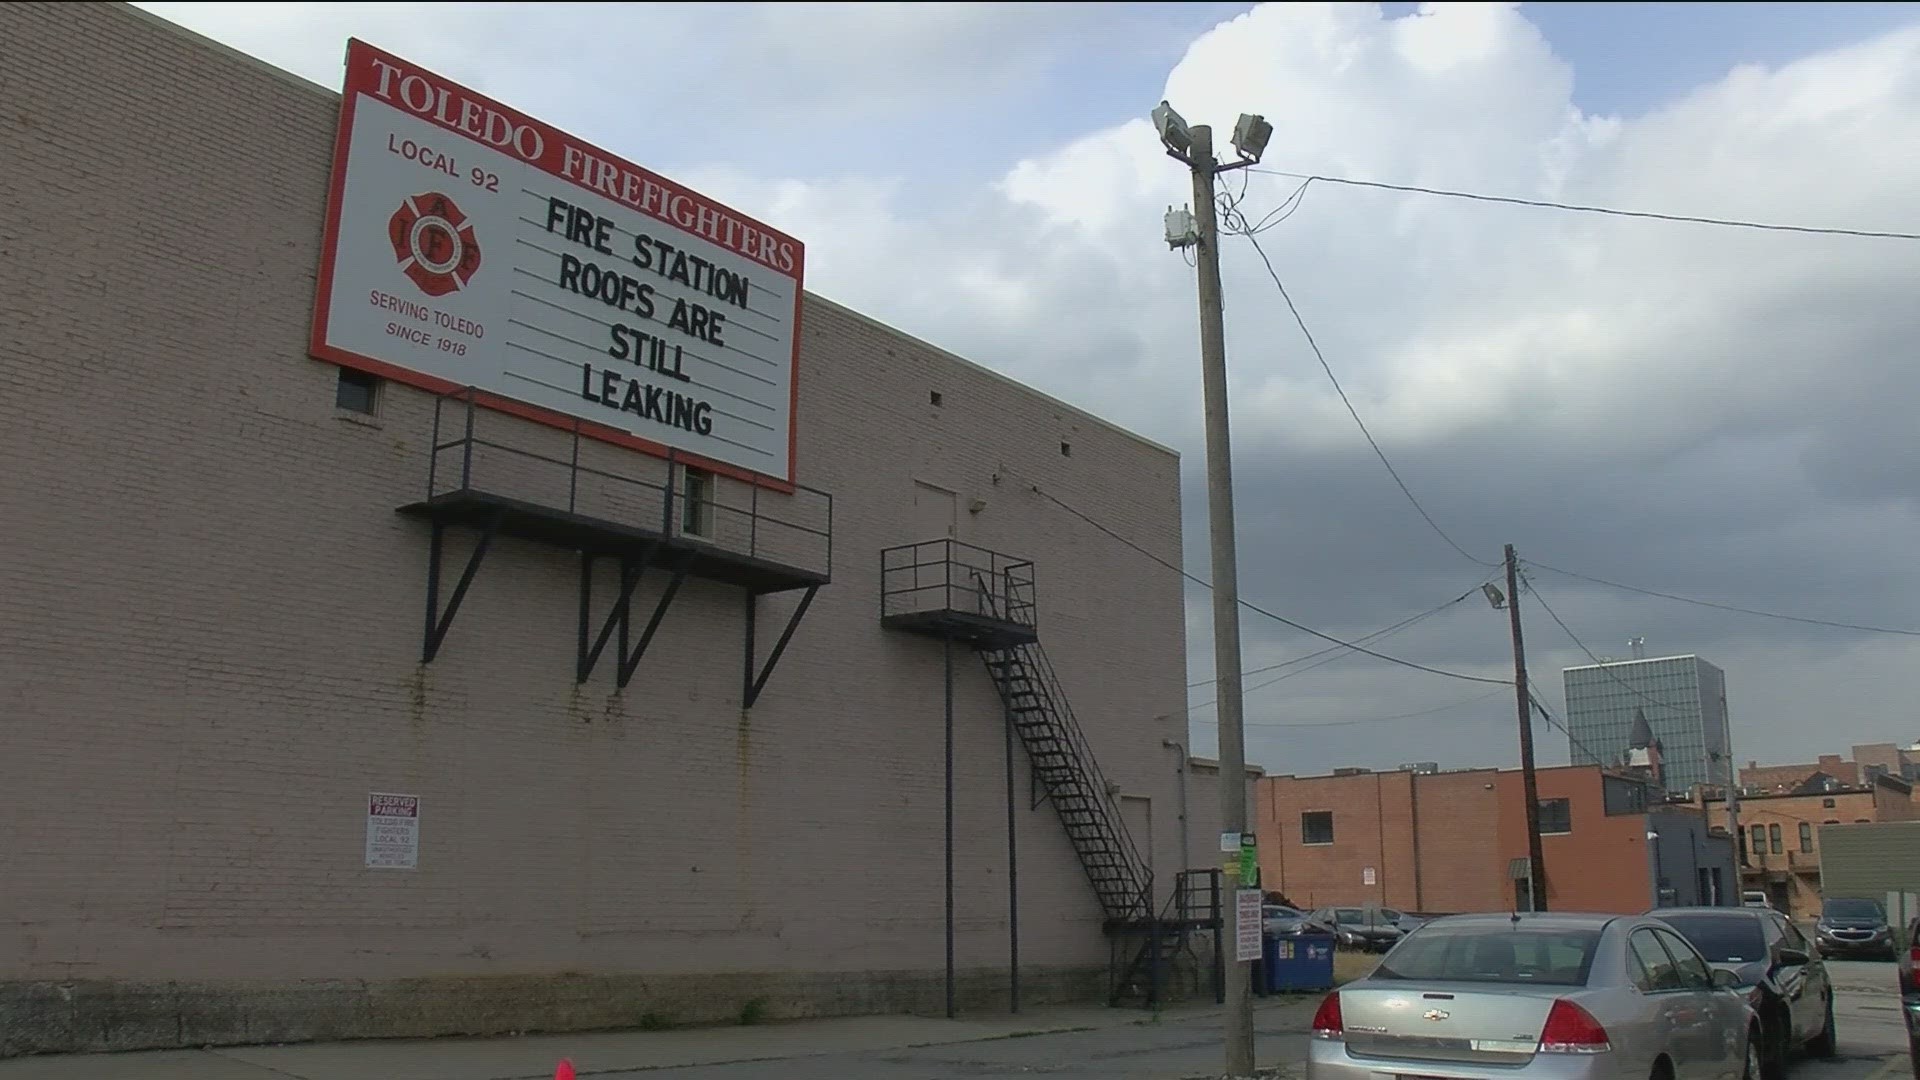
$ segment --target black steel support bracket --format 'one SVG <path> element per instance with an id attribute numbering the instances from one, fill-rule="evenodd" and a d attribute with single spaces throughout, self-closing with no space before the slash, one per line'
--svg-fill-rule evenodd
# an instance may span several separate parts
<path id="1" fill-rule="evenodd" d="M 800 622 L 809 608 L 820 587 L 816 584 L 808 586 L 764 664 L 756 675 L 755 634 L 758 595 L 750 591 L 746 594 L 745 615 L 745 635 L 742 709 L 749 709 L 754 705 L 783 654 Z"/>
<path id="2" fill-rule="evenodd" d="M 498 526 L 499 518 L 496 514 L 481 528 L 479 538 L 443 611 L 439 607 L 438 599 L 444 538 L 447 526 L 437 521 L 431 525 L 431 541 L 426 591 L 426 613 L 422 663 L 431 663 L 435 658 L 489 548 Z"/>
<path id="3" fill-rule="evenodd" d="M 583 553 L 580 595 L 580 612 L 576 675 L 576 683 L 585 684 L 617 625 L 622 629 L 621 652 L 623 660 L 625 655 L 624 618 L 645 566 L 644 556 L 638 561 L 622 560 L 620 567 L 620 590 L 594 641 L 589 646 L 588 637 L 591 621 L 591 583 L 595 558 Z"/>
<path id="4" fill-rule="evenodd" d="M 633 598 L 656 544 L 634 558 L 621 558 L 619 590 L 596 635 L 589 641 L 592 623 L 591 606 L 591 586 L 594 557 L 582 554 L 576 682 L 583 684 L 588 680 L 607 646 L 617 633 L 616 685 L 621 688 L 628 686 L 640 662 L 688 574 L 688 561 L 683 558 L 672 567 L 672 574 L 636 644 L 630 650 L 628 644 Z"/>
<path id="5" fill-rule="evenodd" d="M 621 633 L 623 654 L 617 675 L 617 687 L 627 687 L 638 665 L 688 574 L 688 561 L 684 558 L 674 567 L 673 574 L 657 602 L 654 611 L 630 654 L 624 651 L 630 604 L 623 604 L 621 611 Z"/>

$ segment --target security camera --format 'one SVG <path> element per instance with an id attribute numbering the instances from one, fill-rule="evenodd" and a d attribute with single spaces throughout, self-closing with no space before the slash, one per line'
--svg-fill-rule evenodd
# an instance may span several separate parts
<path id="1" fill-rule="evenodd" d="M 1160 139 L 1167 148 L 1178 153 L 1184 153 L 1190 150 L 1192 145 L 1191 135 L 1187 124 L 1179 114 L 1175 112 L 1167 101 L 1163 100 L 1151 111 L 1151 117 Z"/>

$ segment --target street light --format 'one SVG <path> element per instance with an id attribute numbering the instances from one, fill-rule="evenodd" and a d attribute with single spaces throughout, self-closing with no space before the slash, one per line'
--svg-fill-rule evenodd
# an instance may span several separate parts
<path id="1" fill-rule="evenodd" d="M 1224 165 L 1214 158 L 1211 127 L 1190 125 L 1164 100 L 1151 111 L 1152 123 L 1168 155 L 1188 166 L 1192 179 L 1192 241 L 1187 242 L 1187 224 L 1169 210 L 1166 235 L 1171 248 L 1194 247 L 1199 311 L 1212 579 L 1212 606 L 1220 764 L 1221 832 L 1236 835 L 1248 832 L 1238 589 L 1222 297 L 1214 184 L 1219 173 L 1252 165 L 1264 150 L 1272 128 L 1259 116 L 1243 116 L 1233 135 L 1240 161 Z M 1236 949 L 1234 960 L 1225 973 L 1225 1072 L 1245 1076 L 1255 1069 L 1249 969 Z M 1237 931 L 1240 890 L 1245 886 L 1230 869 Z"/>

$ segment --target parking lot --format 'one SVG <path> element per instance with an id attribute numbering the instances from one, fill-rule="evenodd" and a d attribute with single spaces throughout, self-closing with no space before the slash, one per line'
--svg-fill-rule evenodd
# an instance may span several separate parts
<path id="1" fill-rule="evenodd" d="M 1134 1010 L 1075 1010 L 958 1022 L 886 1017 L 654 1033 L 620 1033 L 499 1040 L 378 1041 L 0 1061 L 0 1080 L 361 1080 L 548 1080 L 555 1058 L 568 1053 L 581 1064 L 581 1075 L 626 1080 L 973 1080 L 991 1077 L 1044 1076 L 1061 1080 L 1178 1080 L 1219 1075 L 1223 1030 L 1217 1008 L 1171 1010 L 1155 1018 Z M 1893 964 L 1838 960 L 1829 964 L 1834 979 L 1839 1053 L 1833 1060 L 1795 1060 L 1789 1080 L 1907 1080 L 1909 1067 Z M 1298 1080 L 1307 1042 L 1306 1031 L 1319 994 L 1262 999 L 1255 1014 L 1257 1060 L 1265 1075 Z M 1350 960 L 1344 975 L 1360 974 Z"/>
<path id="2" fill-rule="evenodd" d="M 1812 1080 L 1893 1080 L 1910 1076 L 1905 1029 L 1901 1018 L 1895 966 L 1891 963 L 1859 961 L 1828 961 L 1828 966 L 1836 988 L 1836 1026 L 1839 1036 L 1839 1056 L 1831 1061 L 1804 1061 L 1796 1063 L 1792 1074 Z"/>
<path id="3" fill-rule="evenodd" d="M 1097 1030 L 863 1054 L 837 1055 L 785 1062 L 773 1072 L 765 1062 L 622 1075 L 680 1080 L 751 1080 L 775 1074 L 790 1080 L 881 1077 L 891 1080 L 976 1080 L 981 1077 L 1044 1076 L 1063 1078 L 1157 1080 L 1216 1074 L 1220 1055 L 1221 1024 L 1217 1014 L 1207 1012 L 1143 1024 Z M 1800 1059 L 1792 1065 L 1793 1080 L 1906 1080 L 1911 1074 L 1893 964 L 1861 961 L 1833 961 L 1829 965 L 1836 988 L 1836 1027 L 1839 1034 L 1839 1056 L 1827 1061 Z M 1300 1077 L 1311 1007 L 1306 1002 L 1268 1005 L 1256 1015 L 1257 1061 L 1263 1067 L 1277 1067 L 1277 1076 Z"/>

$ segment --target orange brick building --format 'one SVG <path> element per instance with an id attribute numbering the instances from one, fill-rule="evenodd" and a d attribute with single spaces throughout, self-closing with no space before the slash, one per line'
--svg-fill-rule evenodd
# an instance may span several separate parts
<path id="1" fill-rule="evenodd" d="M 1822 900 L 1819 837 L 1821 825 L 1920 820 L 1920 804 L 1914 803 L 1912 785 L 1888 775 L 1875 775 L 1870 784 L 1835 784 L 1826 790 L 1801 793 L 1745 795 L 1740 804 L 1743 889 L 1766 891 L 1774 906 L 1797 919 L 1812 919 L 1819 915 Z"/>
<path id="2" fill-rule="evenodd" d="M 1365 905 L 1429 912 L 1507 910 L 1524 901 L 1527 851 L 1522 777 L 1518 770 L 1473 769 L 1447 772 L 1342 770 L 1339 774 L 1313 777 L 1273 776 L 1257 781 L 1257 827 L 1264 887 L 1307 905 Z M 1590 766 L 1568 766 L 1537 770 L 1549 907 L 1559 910 L 1638 912 L 1658 904 L 1736 903 L 1733 845 L 1698 806 L 1653 802 L 1654 792 L 1643 779 Z"/>
<path id="3" fill-rule="evenodd" d="M 1849 786 L 1869 783 L 1875 775 L 1884 774 L 1913 783 L 1920 778 L 1920 744 L 1905 746 L 1892 743 L 1857 744 L 1851 748 L 1851 759 L 1831 754 L 1820 755 L 1816 762 L 1791 764 L 1763 765 L 1754 760 L 1739 771 L 1739 784 L 1745 790 L 1767 793 L 1792 793 L 1809 784 L 1820 786 L 1828 779 Z"/>

